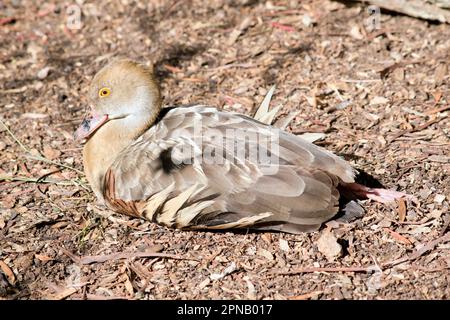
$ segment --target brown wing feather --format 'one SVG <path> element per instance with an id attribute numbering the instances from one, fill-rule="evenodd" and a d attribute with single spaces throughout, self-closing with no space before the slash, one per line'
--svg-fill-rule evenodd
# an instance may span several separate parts
<path id="1" fill-rule="evenodd" d="M 138 201 L 125 201 L 121 199 L 116 197 L 115 192 L 115 179 L 114 175 L 110 169 L 108 169 L 105 175 L 104 185 L 104 189 L 103 193 L 107 204 L 114 210 L 120 213 L 128 215 L 135 217 L 141 217 L 139 210 L 137 209 Z"/>
<path id="2" fill-rule="evenodd" d="M 222 112 L 202 106 L 173 109 L 158 123 L 141 136 L 136 142 L 122 152 L 105 177 L 105 198 L 116 210 L 136 216 L 142 216 L 170 227 L 187 228 L 258 228 L 293 232 L 314 229 L 337 213 L 339 195 L 337 188 L 339 181 L 352 182 L 354 173 L 352 168 L 339 157 L 300 138 L 265 125 L 245 116 Z M 270 149 L 279 164 L 277 173 L 267 174 L 262 166 L 243 155 L 236 154 L 226 147 L 215 153 L 215 161 L 206 164 L 201 155 L 236 139 L 225 134 L 227 129 L 237 129 L 260 134 L 267 137 L 277 133 L 279 150 Z M 245 141 L 245 150 L 252 150 L 258 147 L 258 141 L 251 138 Z M 218 132 L 224 138 L 219 141 L 214 139 Z M 161 161 L 173 161 L 168 164 Z M 167 159 L 168 150 L 171 156 Z"/>

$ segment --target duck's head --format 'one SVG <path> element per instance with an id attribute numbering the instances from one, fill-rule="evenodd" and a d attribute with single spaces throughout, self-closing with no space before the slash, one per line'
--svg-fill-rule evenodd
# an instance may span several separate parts
<path id="1" fill-rule="evenodd" d="M 111 125 L 113 121 L 134 133 L 136 136 L 149 127 L 159 113 L 161 106 L 160 90 L 154 78 L 151 68 L 127 59 L 117 59 L 108 64 L 97 73 L 91 83 L 89 91 L 89 101 L 91 106 L 89 113 L 75 133 L 73 137 L 77 140 L 86 141 L 96 133 L 104 128 L 107 123 Z"/>

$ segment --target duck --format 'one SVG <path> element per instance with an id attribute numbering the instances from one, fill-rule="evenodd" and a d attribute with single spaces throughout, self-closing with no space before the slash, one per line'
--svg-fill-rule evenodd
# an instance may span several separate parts
<path id="1" fill-rule="evenodd" d="M 339 202 L 344 195 L 350 194 L 359 199 L 371 199 L 385 203 L 409 196 L 401 192 L 380 188 L 371 188 L 355 182 L 356 169 L 339 156 L 301 137 L 243 114 L 224 111 L 208 105 L 196 104 L 163 107 L 161 92 L 152 67 L 121 57 L 110 62 L 94 76 L 88 91 L 90 106 L 88 114 L 74 134 L 75 140 L 83 143 L 83 163 L 86 177 L 99 203 L 118 213 L 147 220 L 166 227 L 187 230 L 214 230 L 245 229 L 291 233 L 295 234 L 318 230 L 322 224 L 334 218 L 340 209 Z"/>

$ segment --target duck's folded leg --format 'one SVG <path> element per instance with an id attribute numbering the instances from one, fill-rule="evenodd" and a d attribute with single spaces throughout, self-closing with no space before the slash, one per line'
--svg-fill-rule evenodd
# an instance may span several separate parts
<path id="1" fill-rule="evenodd" d="M 345 195 L 352 194 L 355 198 L 360 199 L 370 199 L 378 202 L 385 203 L 393 202 L 400 198 L 409 199 L 417 203 L 417 198 L 412 195 L 406 193 L 388 189 L 380 188 L 372 188 L 356 183 L 340 183 L 339 190 Z"/>

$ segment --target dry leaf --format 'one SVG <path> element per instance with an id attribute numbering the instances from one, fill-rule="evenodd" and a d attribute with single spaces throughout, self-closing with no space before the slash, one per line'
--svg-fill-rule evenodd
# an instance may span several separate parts
<path id="1" fill-rule="evenodd" d="M 6 276 L 8 281 L 11 285 L 14 285 L 16 280 L 15 276 L 13 272 L 9 267 L 4 261 L 0 260 L 0 268 Z"/>
<path id="2" fill-rule="evenodd" d="M 224 269 L 222 273 L 218 274 L 211 274 L 210 277 L 211 280 L 219 280 L 230 274 L 236 270 L 237 268 L 235 262 L 232 262 L 228 267 Z"/>
<path id="3" fill-rule="evenodd" d="M 448 74 L 448 68 L 446 63 L 441 63 L 436 67 L 435 72 L 435 74 L 434 79 L 436 84 L 440 84 Z"/>
<path id="4" fill-rule="evenodd" d="M 310 96 L 312 97 L 306 96 L 305 95 L 306 101 L 307 99 L 308 104 L 314 108 L 316 108 L 318 104 L 318 100 L 316 96 Z"/>
<path id="5" fill-rule="evenodd" d="M 398 81 L 403 81 L 405 77 L 405 70 L 402 68 L 397 68 L 399 69 L 395 69 L 392 73 L 393 78 Z"/>
<path id="6" fill-rule="evenodd" d="M 248 289 L 247 294 L 247 298 L 251 300 L 255 300 L 256 298 L 256 291 L 255 287 L 251 281 L 250 280 L 248 276 L 244 276 L 243 279 L 245 281 L 246 281 Z"/>
<path id="7" fill-rule="evenodd" d="M 44 263 L 48 262 L 49 261 L 54 260 L 54 259 L 46 255 L 35 254 L 34 257 L 40 261 Z"/>
<path id="8" fill-rule="evenodd" d="M 414 235 L 423 234 L 427 234 L 431 232 L 431 228 L 426 226 L 417 226 L 419 227 L 415 227 L 411 230 L 406 232 L 409 234 Z"/>
<path id="9" fill-rule="evenodd" d="M 249 17 L 245 17 L 243 21 L 241 23 L 238 28 L 232 31 L 228 39 L 228 44 L 229 46 L 233 45 L 242 33 L 251 25 L 252 21 L 253 20 Z"/>
<path id="10" fill-rule="evenodd" d="M 127 291 L 130 295 L 134 295 L 134 289 L 132 284 L 128 276 L 128 275 L 125 274 L 125 282 L 124 284 Z"/>
<path id="11" fill-rule="evenodd" d="M 442 91 L 437 91 L 432 93 L 434 100 L 435 104 L 438 104 L 441 99 L 443 95 Z"/>
<path id="12" fill-rule="evenodd" d="M 47 145 L 45 145 L 43 149 L 43 153 L 46 158 L 50 160 L 53 160 L 58 158 L 61 154 L 62 153 L 58 150 L 54 149 Z"/>
<path id="13" fill-rule="evenodd" d="M 271 244 L 272 242 L 272 237 L 270 233 L 265 233 L 261 235 L 261 237 L 266 243 Z"/>
<path id="14" fill-rule="evenodd" d="M 48 300 L 62 300 L 68 297 L 73 294 L 78 290 L 74 288 L 67 288 L 63 290 L 54 295 L 47 297 Z"/>
<path id="15" fill-rule="evenodd" d="M 203 289 L 209 285 L 210 281 L 209 277 L 208 279 L 207 277 L 205 280 L 201 282 L 198 286 L 198 289 L 202 290 Z"/>
<path id="16" fill-rule="evenodd" d="M 383 228 L 383 230 L 387 231 L 394 239 L 407 245 L 411 245 L 412 243 L 409 239 L 394 231 L 388 228 Z"/>
<path id="17" fill-rule="evenodd" d="M 7 209 L 10 209 L 14 207 L 17 199 L 16 197 L 10 195 L 6 195 L 1 201 L 3 207 Z"/>

